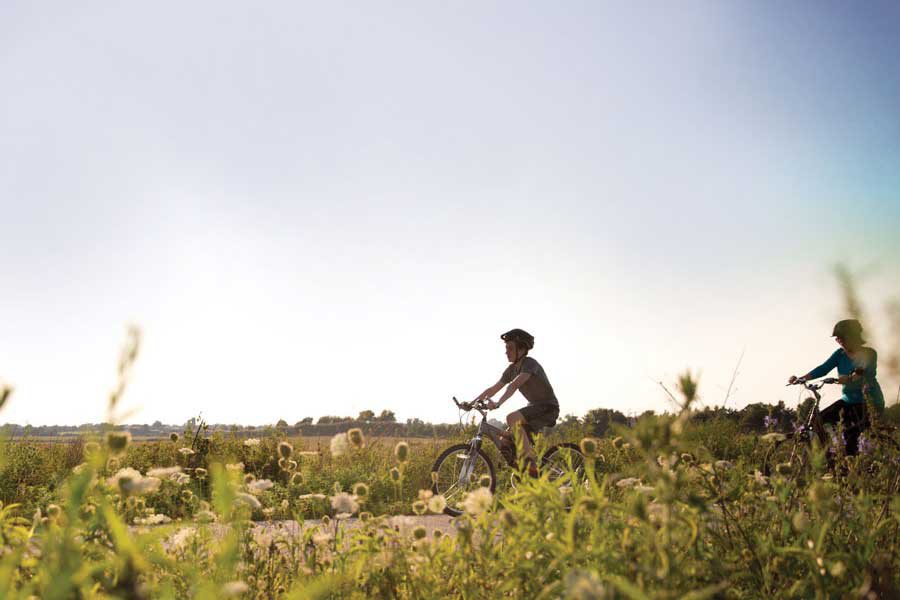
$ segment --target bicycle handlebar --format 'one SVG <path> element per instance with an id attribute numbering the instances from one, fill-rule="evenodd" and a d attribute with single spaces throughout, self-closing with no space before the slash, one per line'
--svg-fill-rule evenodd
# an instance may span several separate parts
<path id="1" fill-rule="evenodd" d="M 481 411 L 486 411 L 490 410 L 485 406 L 485 401 L 459 402 L 455 396 L 452 399 L 458 408 L 466 411 L 470 411 L 474 409 Z"/>

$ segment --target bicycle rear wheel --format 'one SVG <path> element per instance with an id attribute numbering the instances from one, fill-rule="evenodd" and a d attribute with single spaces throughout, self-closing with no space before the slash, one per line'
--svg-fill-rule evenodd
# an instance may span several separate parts
<path id="1" fill-rule="evenodd" d="M 488 456 L 480 448 L 473 454 L 470 444 L 457 444 L 446 449 L 437 459 L 432 468 L 432 493 L 445 496 L 446 504 L 444 513 L 453 516 L 459 516 L 462 512 L 458 505 L 464 498 L 465 494 L 482 486 L 482 477 L 489 477 L 490 481 L 489 489 L 493 494 L 496 489 L 496 477 L 494 467 Z"/>
<path id="2" fill-rule="evenodd" d="M 585 485 L 586 480 L 586 473 L 585 466 L 586 458 L 576 443 L 562 443 L 551 447 L 541 456 L 541 471 L 547 473 L 549 481 L 555 483 L 562 488 L 572 488 Z"/>

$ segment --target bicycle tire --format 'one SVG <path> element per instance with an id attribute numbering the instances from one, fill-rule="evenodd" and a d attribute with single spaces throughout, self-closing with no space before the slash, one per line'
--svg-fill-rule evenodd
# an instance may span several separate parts
<path id="1" fill-rule="evenodd" d="M 790 467 L 790 472 L 784 475 L 787 479 L 795 479 L 803 473 L 808 462 L 808 452 L 809 444 L 804 440 L 789 434 L 785 440 L 769 443 L 763 457 L 761 472 L 765 477 L 770 477 L 774 474 L 778 464 L 787 463 Z"/>
<path id="2" fill-rule="evenodd" d="M 477 481 L 471 482 L 464 490 L 460 485 L 459 490 L 463 494 L 453 494 L 448 498 L 449 489 L 441 489 L 446 482 L 441 479 L 441 472 L 445 462 L 449 459 L 462 453 L 468 454 L 471 448 L 469 444 L 456 444 L 445 449 L 434 462 L 431 472 L 437 474 L 437 482 L 433 480 L 431 489 L 434 494 L 444 496 L 447 503 L 443 513 L 452 516 L 460 516 L 463 511 L 455 506 L 456 502 L 464 497 L 464 493 L 476 489 L 481 483 Z M 487 473 L 490 477 L 490 484 L 489 488 L 492 494 L 496 491 L 497 479 L 493 463 L 484 451 L 479 448 L 476 455 L 487 466 Z M 452 474 L 458 471 L 452 467 L 447 471 Z"/>
<path id="3" fill-rule="evenodd" d="M 576 474 L 581 480 L 577 483 L 582 483 L 586 476 L 585 469 L 587 458 L 577 444 L 567 442 L 554 445 L 547 449 L 541 457 L 541 470 L 544 471 L 548 469 L 559 468 L 560 472 L 555 474 L 551 472 L 549 476 L 549 481 L 554 481 L 565 475 L 564 469 L 574 465 Z M 568 460 L 564 458 L 561 464 L 554 466 L 554 457 L 559 456 L 564 452 L 573 453 Z M 576 466 L 575 462 L 575 456 L 580 461 Z"/>

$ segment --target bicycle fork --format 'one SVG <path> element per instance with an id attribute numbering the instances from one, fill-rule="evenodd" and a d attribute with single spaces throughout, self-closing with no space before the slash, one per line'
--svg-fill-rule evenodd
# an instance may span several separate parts
<path id="1" fill-rule="evenodd" d="M 467 458 L 463 462 L 460 472 L 458 482 L 461 488 L 463 488 L 467 485 L 472 474 L 478 457 L 478 452 L 482 444 L 482 440 L 480 436 L 477 436 L 471 441 Z"/>

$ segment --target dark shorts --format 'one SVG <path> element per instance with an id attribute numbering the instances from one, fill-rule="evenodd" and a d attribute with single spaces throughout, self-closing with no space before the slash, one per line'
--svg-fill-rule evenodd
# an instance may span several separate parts
<path id="1" fill-rule="evenodd" d="M 539 432 L 543 427 L 553 427 L 556 423 L 559 413 L 559 408 L 557 405 L 545 404 L 530 404 L 518 411 L 523 415 L 528 428 L 535 432 Z"/>

